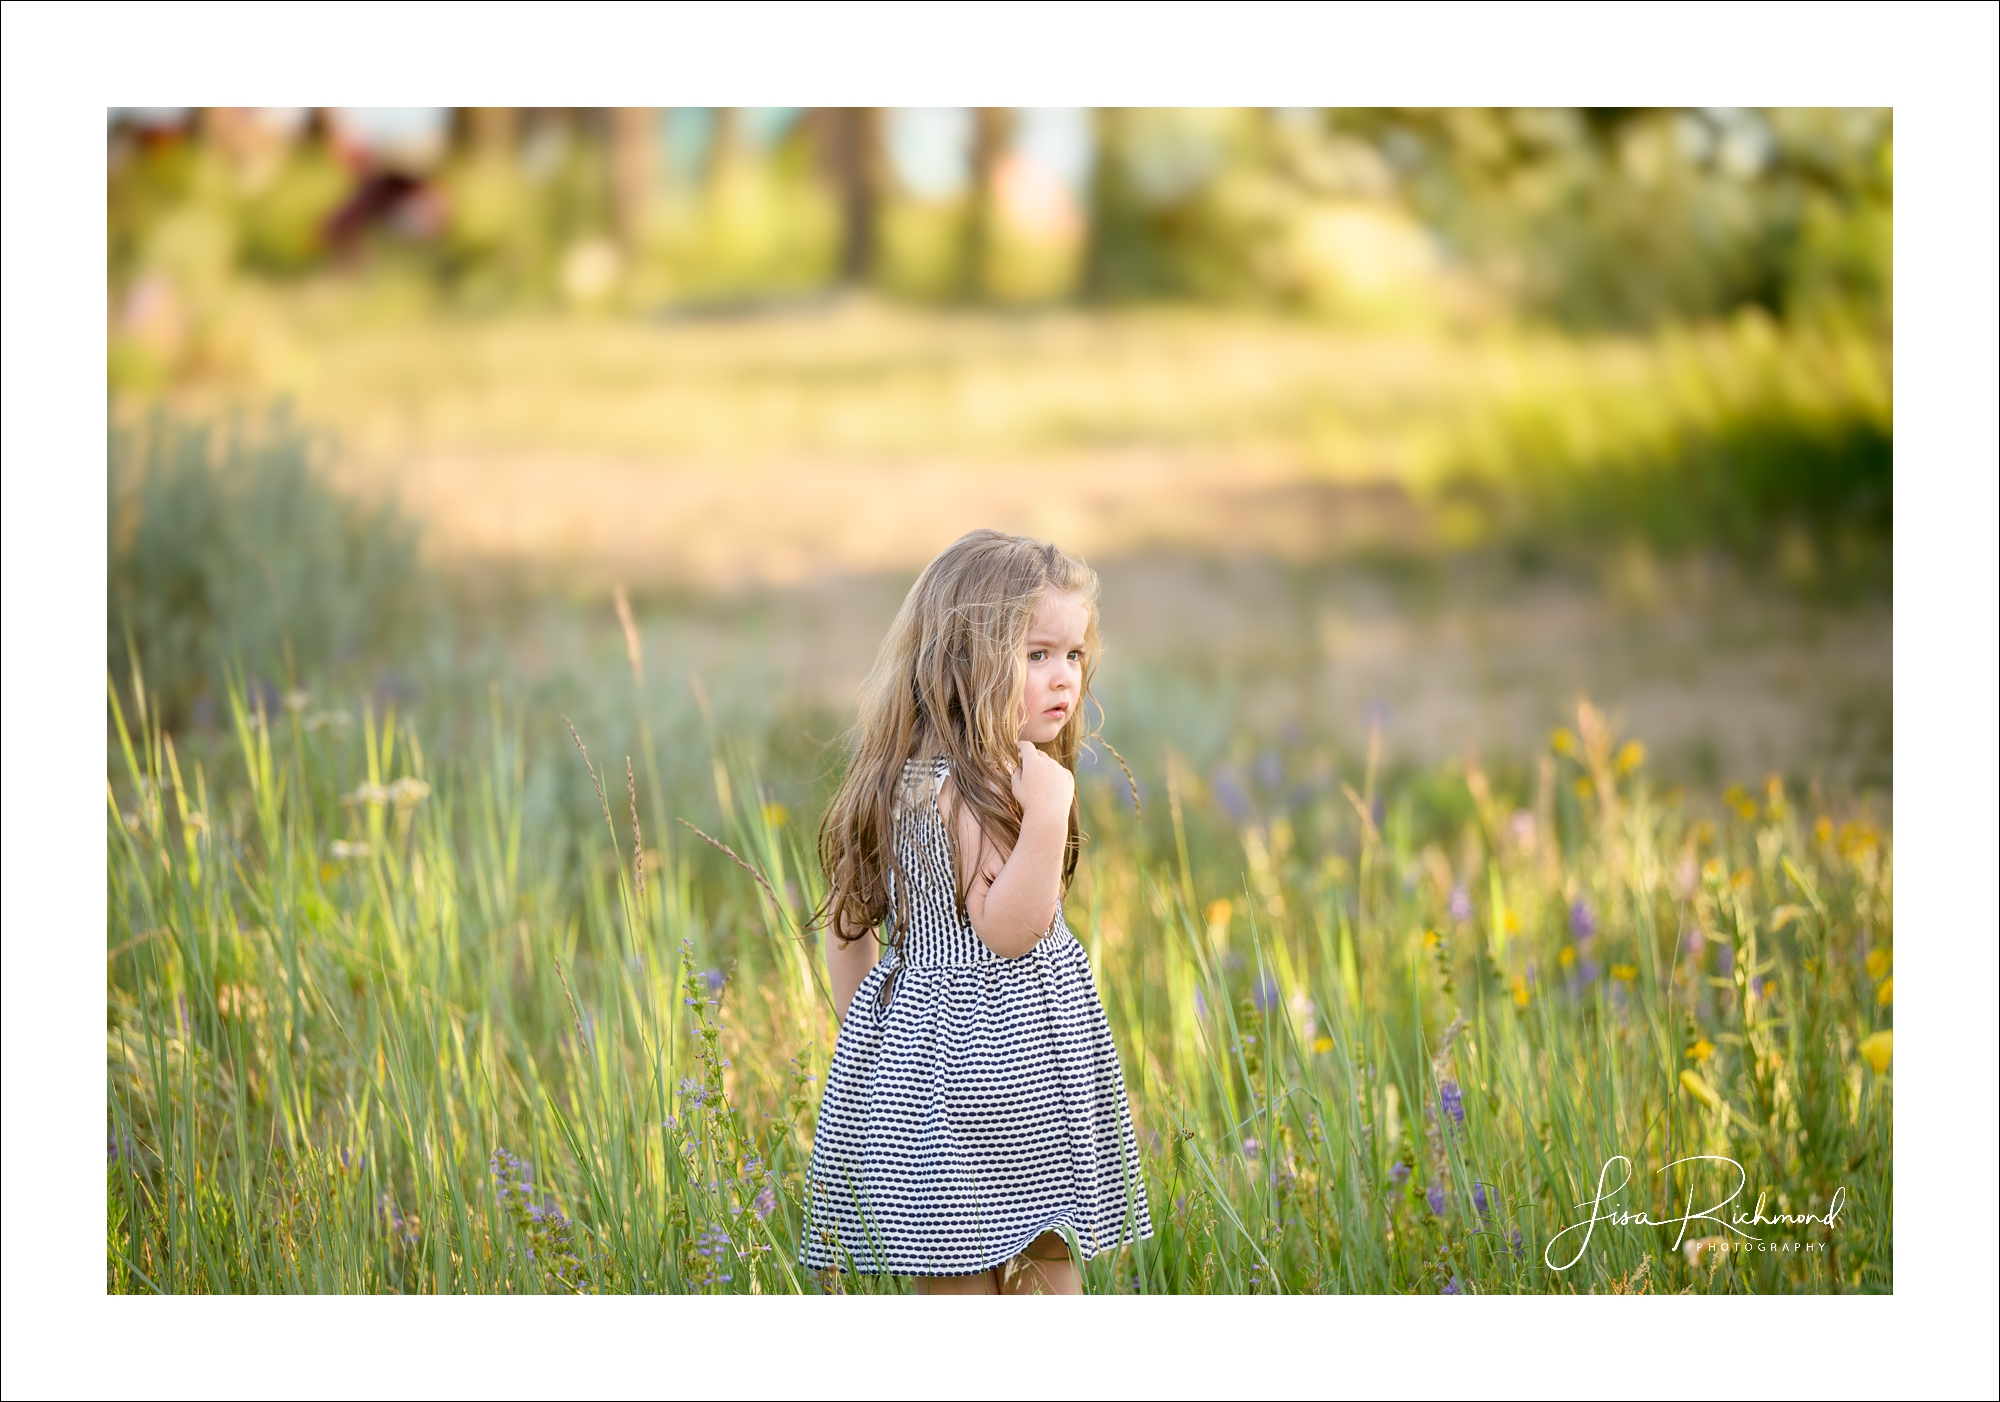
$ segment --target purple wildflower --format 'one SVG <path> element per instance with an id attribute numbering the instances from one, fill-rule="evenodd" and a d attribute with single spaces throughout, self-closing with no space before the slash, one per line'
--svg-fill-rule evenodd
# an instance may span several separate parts
<path id="1" fill-rule="evenodd" d="M 1471 900 L 1463 885 L 1455 885 L 1451 892 L 1449 902 L 1449 912 L 1454 921 L 1467 922 L 1471 920 L 1474 912 Z"/>
<path id="2" fill-rule="evenodd" d="M 701 976 L 705 983 L 711 997 L 719 995 L 726 981 L 726 976 L 718 969 L 709 969 L 702 971 Z"/>
<path id="3" fill-rule="evenodd" d="M 1259 757 L 1257 769 L 1259 781 L 1265 789 L 1275 791 L 1281 786 L 1283 779 L 1282 763 L 1278 752 L 1273 749 L 1267 749 Z"/>
<path id="4" fill-rule="evenodd" d="M 1255 1008 L 1261 1013 L 1268 1013 L 1282 1002 L 1281 990 L 1275 980 L 1266 975 L 1260 975 L 1251 991 L 1251 1000 Z"/>
<path id="5" fill-rule="evenodd" d="M 1525 809 L 1518 809 L 1510 817 L 1508 826 L 1510 835 L 1517 847 L 1524 851 L 1532 850 L 1536 840 L 1536 822 L 1533 814 Z"/>
<path id="6" fill-rule="evenodd" d="M 1593 910 L 1587 900 L 1580 897 L 1572 903 L 1569 914 L 1569 926 L 1572 933 L 1579 941 L 1590 940 L 1598 930 L 1597 920 Z"/>
<path id="7" fill-rule="evenodd" d="M 1207 1016 L 1206 1004 L 1202 992 L 1197 988 L 1194 993 L 1194 1007 L 1198 1019 L 1205 1020 Z"/>
<path id="8" fill-rule="evenodd" d="M 1409 1165 L 1399 1160 L 1391 1165 L 1388 1176 L 1392 1185 L 1399 1188 L 1403 1186 L 1408 1181 L 1411 1171 Z"/>
<path id="9" fill-rule="evenodd" d="M 1242 1147 L 1245 1157 L 1255 1159 L 1260 1154 L 1261 1144 L 1259 1140 L 1253 1137 L 1246 1137 L 1242 1142 Z"/>
<path id="10" fill-rule="evenodd" d="M 754 1200 L 752 1206 L 753 1210 L 760 1221 L 767 1221 L 776 1210 L 777 1200 L 773 1186 L 767 1182 Z"/>
<path id="11" fill-rule="evenodd" d="M 1441 1184 L 1433 1183 L 1426 1191 L 1426 1199 L 1433 1215 L 1443 1216 L 1445 1207 L 1445 1194 Z"/>
<path id="12" fill-rule="evenodd" d="M 1473 1201 L 1476 1212 L 1482 1215 L 1488 1214 L 1492 1205 L 1484 1183 L 1475 1182 L 1473 1186 Z"/>
<path id="13" fill-rule="evenodd" d="M 1212 784 L 1213 793 L 1218 803 L 1235 823 L 1245 824 L 1251 816 L 1251 807 L 1237 780 L 1228 769 L 1220 769 L 1215 773 Z"/>
<path id="14" fill-rule="evenodd" d="M 1522 1233 L 1517 1227 L 1511 1233 L 1510 1238 L 1514 1256 L 1518 1259 L 1524 1254 L 1524 1247 Z"/>
<path id="15" fill-rule="evenodd" d="M 1462 1281 L 1455 1273 L 1439 1293 L 1447 1295 L 1463 1295 Z"/>
<path id="16" fill-rule="evenodd" d="M 1463 1126 L 1465 1114 L 1461 1089 L 1455 1080 L 1445 1080 L 1440 1089 L 1440 1102 L 1446 1116 L 1453 1122 L 1454 1126 Z"/>

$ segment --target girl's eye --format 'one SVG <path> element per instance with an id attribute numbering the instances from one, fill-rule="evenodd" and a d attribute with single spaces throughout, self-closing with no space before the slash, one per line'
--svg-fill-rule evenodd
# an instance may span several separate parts
<path id="1" fill-rule="evenodd" d="M 1038 662 L 1045 659 L 1046 655 L 1045 650 L 1037 649 L 1030 651 L 1028 659 L 1032 662 Z"/>
<path id="2" fill-rule="evenodd" d="M 1072 650 L 1067 654 L 1068 660 L 1075 661 L 1080 661 L 1082 656 L 1080 650 Z"/>

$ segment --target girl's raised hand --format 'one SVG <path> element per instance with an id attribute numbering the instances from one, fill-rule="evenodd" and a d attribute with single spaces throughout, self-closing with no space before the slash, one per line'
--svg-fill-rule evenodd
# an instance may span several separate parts
<path id="1" fill-rule="evenodd" d="M 1025 815 L 1038 812 L 1052 812 L 1067 815 L 1073 798 L 1075 780 L 1071 771 L 1028 741 L 1020 741 L 1021 763 L 1011 779 L 1012 790 Z"/>

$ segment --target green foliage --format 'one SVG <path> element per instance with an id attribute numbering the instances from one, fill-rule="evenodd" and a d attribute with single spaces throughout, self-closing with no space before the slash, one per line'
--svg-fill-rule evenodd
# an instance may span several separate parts
<path id="1" fill-rule="evenodd" d="M 1889 839 L 1859 808 L 1813 820 L 1778 785 L 1697 808 L 1652 793 L 1638 753 L 1587 710 L 1556 742 L 1561 807 L 1535 818 L 1477 770 L 1421 774 L 1377 797 L 1372 764 L 1355 790 L 1326 775 L 1226 811 L 1175 758 L 1141 764 L 1142 818 L 1107 763 L 1083 776 L 1090 854 L 1067 908 L 1092 958 L 1126 1072 L 1157 1235 L 1088 1264 L 1092 1292 L 1882 1291 L 1890 1289 L 1892 896 Z M 799 925 L 821 890 L 802 848 L 811 815 L 776 805 L 736 751 L 676 743 L 663 770 L 642 689 L 636 763 L 622 795 L 616 761 L 586 760 L 551 716 L 508 719 L 496 701 L 482 733 L 426 750 L 409 718 L 265 713 L 233 695 L 231 741 L 197 758 L 113 705 L 109 960 L 109 1288 L 139 1291 L 875 1291 L 903 1283 L 800 1272 L 797 1243 L 813 1112 L 835 1033 L 815 946 Z M 1723 1255 L 1702 1219 L 1689 1231 L 1603 1224 L 1575 1266 L 1557 1271 L 1606 1160 L 1630 1157 L 1636 1184 L 1615 1206 L 1665 1216 L 1699 1180 L 1651 1171 L 1696 1153 L 1733 1158 L 1769 1211 L 1824 1214 L 1844 1189 L 1838 1224 L 1757 1231 L 1800 1250 Z M 585 786 L 592 818 L 579 825 L 548 799 L 557 772 Z M 726 855 L 672 820 L 685 813 L 732 846 Z"/>
<path id="2" fill-rule="evenodd" d="M 160 413 L 138 421 L 112 423 L 109 452 L 109 643 L 113 672 L 139 670 L 169 725 L 179 725 L 199 694 L 222 695 L 224 675 L 236 668 L 267 685 L 379 661 L 420 638 L 434 615 L 432 597 L 417 563 L 417 528 L 388 502 L 372 508 L 327 485 L 318 466 L 323 447 L 279 412 L 253 422 L 195 423 Z"/>

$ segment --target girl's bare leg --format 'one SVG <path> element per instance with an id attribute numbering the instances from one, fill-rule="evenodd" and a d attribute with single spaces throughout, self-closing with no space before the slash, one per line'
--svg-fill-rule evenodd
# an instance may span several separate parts
<path id="1" fill-rule="evenodd" d="M 1052 1231 L 1043 1233 L 1002 1269 L 1005 1273 L 1001 1293 L 1018 1294 L 1079 1295 L 1083 1294 L 1079 1271 L 1063 1238 Z"/>
<path id="2" fill-rule="evenodd" d="M 989 1270 L 965 1275 L 912 1277 L 915 1293 L 929 1295 L 993 1295 L 1002 1293 L 996 1270 Z"/>

